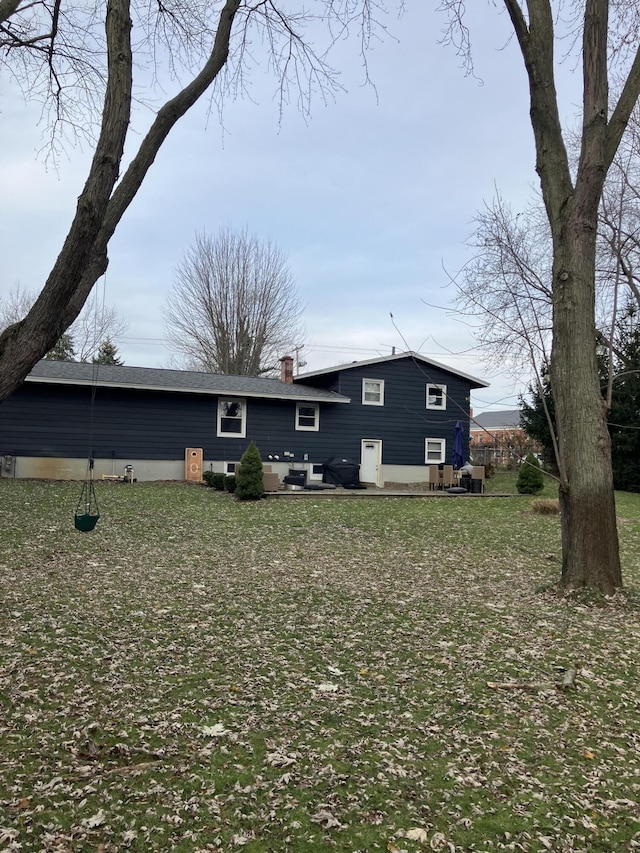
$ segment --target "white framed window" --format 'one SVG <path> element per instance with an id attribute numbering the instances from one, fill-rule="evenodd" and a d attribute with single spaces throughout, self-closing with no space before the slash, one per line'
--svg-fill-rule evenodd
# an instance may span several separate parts
<path id="1" fill-rule="evenodd" d="M 362 405 L 369 405 L 384 406 L 384 380 L 370 379 L 362 379 Z"/>
<path id="2" fill-rule="evenodd" d="M 246 435 L 246 403 L 244 399 L 222 398 L 218 402 L 217 429 L 217 437 L 225 437 L 244 438 Z"/>
<path id="3" fill-rule="evenodd" d="M 305 431 L 319 431 L 319 404 L 299 403 L 296 406 L 296 420 L 295 429 Z"/>
<path id="4" fill-rule="evenodd" d="M 446 454 L 446 439 L 425 438 L 425 464 L 439 464 L 445 462 Z"/>
<path id="5" fill-rule="evenodd" d="M 434 384 L 428 384 L 426 387 L 426 409 L 446 409 L 446 385 Z"/>

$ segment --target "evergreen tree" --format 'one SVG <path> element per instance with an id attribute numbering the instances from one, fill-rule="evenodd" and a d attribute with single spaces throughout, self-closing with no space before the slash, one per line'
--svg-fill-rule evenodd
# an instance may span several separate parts
<path id="1" fill-rule="evenodd" d="M 517 491 L 521 494 L 538 494 L 544 489 L 544 480 L 540 465 L 535 455 L 529 454 L 521 466 L 516 485 Z"/>
<path id="2" fill-rule="evenodd" d="M 616 325 L 613 348 L 613 379 L 611 405 L 608 417 L 608 427 L 611 438 L 611 451 L 614 487 L 626 491 L 640 491 L 640 392 L 640 320 L 636 306 L 629 302 Z M 542 401 L 542 397 L 534 386 L 530 386 L 530 403 L 521 398 L 521 423 L 527 434 L 542 445 L 544 465 L 552 471 L 555 466 L 551 436 Z M 606 396 L 609 365 L 609 354 L 598 355 L 603 401 Z M 548 378 L 543 384 L 543 396 L 553 421 L 556 412 Z"/>
<path id="3" fill-rule="evenodd" d="M 53 348 L 45 355 L 45 359 L 49 360 L 64 361 L 75 361 L 75 349 L 72 336 L 68 333 L 64 333 L 59 339 Z"/>
<path id="4" fill-rule="evenodd" d="M 531 384 L 529 388 L 531 402 L 527 402 L 524 398 L 520 397 L 520 419 L 521 425 L 528 437 L 541 445 L 543 462 L 546 469 L 557 473 L 557 468 L 551 432 L 545 409 L 545 403 L 548 410 L 553 424 L 555 425 L 555 406 L 549 381 L 548 368 L 544 364 L 539 372 L 542 377 L 542 396 L 539 392 L 537 385 Z"/>
<path id="5" fill-rule="evenodd" d="M 239 500 L 258 500 L 264 496 L 263 466 L 260 454 L 258 449 L 252 441 L 251 443 L 241 458 L 240 464 L 236 473 L 236 479 L 235 494 Z"/>
<path id="6" fill-rule="evenodd" d="M 640 491 L 640 326 L 636 308 L 630 303 L 624 312 L 616 328 L 614 363 L 614 372 L 611 405 L 608 420 L 612 446 L 612 463 L 615 488 L 636 492 Z"/>
<path id="7" fill-rule="evenodd" d="M 107 338 L 102 341 L 97 354 L 93 359 L 93 363 L 100 364 L 119 365 L 123 364 L 122 360 L 118 357 L 116 345 L 112 342 L 110 338 Z"/>

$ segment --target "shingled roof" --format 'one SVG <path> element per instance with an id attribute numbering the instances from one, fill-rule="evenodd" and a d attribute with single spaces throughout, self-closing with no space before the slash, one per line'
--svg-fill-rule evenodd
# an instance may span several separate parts
<path id="1" fill-rule="evenodd" d="M 474 417 L 471 428 L 498 429 L 504 429 L 521 428 L 520 414 L 520 410 L 502 410 L 498 411 L 481 413 Z"/>
<path id="2" fill-rule="evenodd" d="M 303 382 L 308 378 L 333 374 L 356 368 L 381 364 L 403 359 L 411 359 L 417 364 L 422 366 L 423 370 L 428 370 L 429 367 L 434 367 L 459 377 L 468 381 L 471 388 L 478 388 L 489 387 L 489 383 L 483 380 L 412 351 L 403 351 L 390 355 L 362 361 L 356 361 L 328 368 L 321 369 L 305 373 L 294 379 L 295 382 Z"/>
<path id="3" fill-rule="evenodd" d="M 95 385 L 99 387 L 162 391 L 215 395 L 229 395 L 247 397 L 318 402 L 349 403 L 351 398 L 324 389 L 311 387 L 298 383 L 284 383 L 277 379 L 204 373 L 169 369 L 110 365 L 48 360 L 40 360 L 24 381 L 30 383 L 46 383 L 60 385 Z"/>

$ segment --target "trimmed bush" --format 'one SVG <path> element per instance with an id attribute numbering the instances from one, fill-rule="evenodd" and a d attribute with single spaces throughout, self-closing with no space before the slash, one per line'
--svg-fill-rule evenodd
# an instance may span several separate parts
<path id="1" fill-rule="evenodd" d="M 204 471 L 202 477 L 202 478 L 208 487 L 211 487 L 222 492 L 225 488 L 225 475 L 221 473 L 217 473 L 210 471 Z"/>
<path id="2" fill-rule="evenodd" d="M 231 493 L 234 493 L 236 488 L 236 475 L 224 475 L 224 486 L 225 490 Z"/>
<path id="3" fill-rule="evenodd" d="M 240 464 L 237 471 L 235 494 L 239 500 L 256 500 L 261 499 L 264 495 L 264 489 L 263 466 L 260 454 L 258 449 L 252 441 L 251 443 L 241 458 Z"/>
<path id="4" fill-rule="evenodd" d="M 516 484 L 518 493 L 535 495 L 540 493 L 544 487 L 544 481 L 542 472 L 538 460 L 533 454 L 529 454 L 521 465 Z"/>

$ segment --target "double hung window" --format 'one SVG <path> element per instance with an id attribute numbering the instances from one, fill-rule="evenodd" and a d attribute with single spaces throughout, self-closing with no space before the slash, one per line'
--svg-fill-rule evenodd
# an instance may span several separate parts
<path id="1" fill-rule="evenodd" d="M 446 409 L 446 385 L 434 384 L 428 384 L 426 387 L 426 409 Z"/>
<path id="2" fill-rule="evenodd" d="M 218 404 L 217 431 L 217 437 L 229 437 L 244 438 L 246 435 L 246 400 L 234 398 L 220 398 Z"/>
<path id="3" fill-rule="evenodd" d="M 425 464 L 439 464 L 445 462 L 446 444 L 446 439 L 425 438 Z"/>
<path id="4" fill-rule="evenodd" d="M 296 430 L 307 431 L 319 431 L 319 404 L 301 403 L 296 404 L 296 422 L 295 426 Z"/>
<path id="5" fill-rule="evenodd" d="M 384 406 L 384 380 L 368 379 L 362 379 L 362 404 L 367 405 Z"/>

